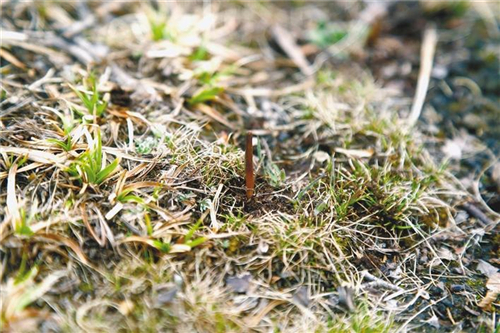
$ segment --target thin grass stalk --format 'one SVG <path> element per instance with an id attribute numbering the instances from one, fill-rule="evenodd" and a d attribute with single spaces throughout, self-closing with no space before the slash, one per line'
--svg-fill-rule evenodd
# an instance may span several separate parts
<path id="1" fill-rule="evenodd" d="M 254 187 L 255 183 L 253 165 L 253 146 L 252 142 L 253 136 L 253 132 L 249 131 L 246 136 L 245 157 L 245 170 L 246 178 L 245 176 L 246 184 L 246 194 L 248 201 L 253 196 L 254 192 Z"/>

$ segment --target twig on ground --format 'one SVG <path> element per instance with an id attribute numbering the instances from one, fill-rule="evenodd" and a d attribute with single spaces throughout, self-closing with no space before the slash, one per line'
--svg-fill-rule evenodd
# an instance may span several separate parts
<path id="1" fill-rule="evenodd" d="M 444 296 L 436 301 L 432 301 L 431 299 L 430 303 L 408 319 L 404 324 L 400 326 L 400 328 L 395 332 L 397 333 L 401 332 L 405 332 L 408 324 L 414 319 L 420 315 L 421 313 L 425 312 L 428 308 L 433 306 L 439 303 L 449 296 Z"/>
<path id="2" fill-rule="evenodd" d="M 223 184 L 219 184 L 218 188 L 211 203 L 210 208 L 211 228 L 215 230 L 217 230 L 220 228 L 219 223 L 216 218 L 219 200 L 223 186 Z"/>
<path id="3" fill-rule="evenodd" d="M 463 204 L 462 207 L 466 212 L 476 218 L 483 226 L 487 226 L 493 224 L 493 221 L 486 216 L 481 210 L 471 203 L 469 202 Z"/>
<path id="4" fill-rule="evenodd" d="M 500 213 L 496 212 L 486 203 L 481 194 L 479 188 L 481 179 L 485 172 L 490 168 L 494 166 L 500 160 L 497 157 L 496 159 L 484 167 L 479 174 L 474 182 L 474 186 L 473 188 L 474 192 L 477 202 L 483 206 L 485 210 L 486 210 L 492 215 L 496 216 L 496 221 L 494 222 L 487 218 L 485 214 L 483 214 L 486 219 L 482 219 L 478 216 L 475 216 L 480 220 L 488 225 L 492 226 L 496 223 L 500 222 Z M 477 207 L 473 207 L 478 210 Z M 470 213 L 473 214 L 475 213 Z"/>
<path id="5" fill-rule="evenodd" d="M 435 28 L 428 28 L 424 33 L 421 51 L 421 59 L 416 94 L 415 94 L 412 107 L 411 112 L 408 118 L 408 124 L 410 127 L 414 126 L 420 115 L 427 92 L 433 65 L 433 61 L 437 40 L 437 33 Z"/>
<path id="6" fill-rule="evenodd" d="M 285 52 L 287 54 L 306 76 L 312 75 L 314 71 L 308 62 L 302 51 L 295 42 L 293 37 L 284 29 L 280 25 L 276 25 L 272 27 L 272 32 L 276 40 L 280 46 Z"/>
<path id="7" fill-rule="evenodd" d="M 366 279 L 372 281 L 367 283 L 362 284 L 363 287 L 369 287 L 373 288 L 382 287 L 391 290 L 400 292 L 405 290 L 400 287 L 390 283 L 375 276 L 368 272 L 368 271 L 365 270 L 361 272 L 362 277 Z"/>

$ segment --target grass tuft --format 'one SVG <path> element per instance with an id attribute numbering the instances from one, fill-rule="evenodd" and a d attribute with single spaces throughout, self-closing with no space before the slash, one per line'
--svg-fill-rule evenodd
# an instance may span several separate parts
<path id="1" fill-rule="evenodd" d="M 102 148 L 101 134 L 99 128 L 95 133 L 94 139 L 88 150 L 81 154 L 79 156 L 76 161 L 71 164 L 67 171 L 71 175 L 77 178 L 88 184 L 99 185 L 109 178 L 119 165 L 120 160 L 117 158 L 109 164 L 106 163 L 106 155 L 103 153 Z"/>

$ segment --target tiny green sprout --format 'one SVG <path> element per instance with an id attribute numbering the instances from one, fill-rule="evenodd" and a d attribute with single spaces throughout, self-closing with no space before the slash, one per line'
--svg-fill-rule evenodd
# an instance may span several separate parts
<path id="1" fill-rule="evenodd" d="M 50 143 L 54 144 L 65 151 L 71 151 L 74 145 L 72 138 L 70 134 L 75 127 L 77 121 L 75 119 L 73 115 L 73 111 L 71 110 L 70 116 L 67 116 L 58 111 L 54 109 L 52 111 L 56 114 L 61 121 L 62 125 L 63 132 L 65 137 L 61 139 L 48 138 L 46 141 Z"/>
<path id="2" fill-rule="evenodd" d="M 207 88 L 203 88 L 197 91 L 188 101 L 190 105 L 194 105 L 196 104 L 214 100 L 217 96 L 221 94 L 224 90 L 222 87 L 209 87 Z"/>
<path id="3" fill-rule="evenodd" d="M 202 244 L 203 243 L 208 239 L 205 237 L 199 237 L 195 239 L 192 239 L 194 235 L 194 234 L 201 226 L 205 217 L 206 217 L 207 213 L 204 213 L 201 218 L 199 218 L 197 222 L 191 227 L 187 233 L 184 238 L 184 243 L 192 248 Z"/>
<path id="4" fill-rule="evenodd" d="M 47 142 L 54 144 L 62 149 L 67 152 L 72 150 L 73 146 L 73 144 L 72 139 L 70 135 L 67 135 L 65 139 L 63 140 L 51 138 L 46 139 Z"/>
<path id="5" fill-rule="evenodd" d="M 18 159 L 17 163 L 18 167 L 20 167 L 24 165 L 28 160 L 28 155 L 24 155 Z"/>
<path id="6" fill-rule="evenodd" d="M 166 253 L 170 252 L 171 247 L 169 243 L 165 243 L 157 240 L 153 240 L 152 244 L 153 246 L 154 247 L 164 253 Z"/>
<path id="7" fill-rule="evenodd" d="M 235 72 L 238 67 L 234 65 L 226 66 L 220 70 L 220 62 L 207 60 L 208 61 L 198 61 L 196 67 L 193 72 L 195 78 L 205 87 L 218 87 L 219 83 L 222 79 L 232 76 Z M 208 89 L 206 88 L 201 88 L 201 90 Z"/>
<path id="8" fill-rule="evenodd" d="M 156 186 L 155 188 L 154 186 L 153 192 L 151 196 L 156 200 L 158 200 L 160 196 L 162 189 L 162 187 L 160 186 Z"/>
<path id="9" fill-rule="evenodd" d="M 133 189 L 125 189 L 117 196 L 116 200 L 122 203 L 133 202 L 140 203 L 138 204 L 143 204 L 144 202 L 144 200 L 138 196 L 136 195 L 131 194 L 133 191 Z"/>
<path id="10" fill-rule="evenodd" d="M 71 197 L 67 199 L 64 203 L 65 208 L 68 209 L 72 208 L 74 206 L 75 202 L 73 198 Z"/>
<path id="11" fill-rule="evenodd" d="M 186 235 L 185 234 L 184 240 L 185 242 L 189 242 L 193 236 L 196 231 L 200 228 L 203 221 L 203 218 L 200 218 L 190 229 Z"/>
<path id="12" fill-rule="evenodd" d="M 191 241 L 184 243 L 192 248 L 193 248 L 202 244 L 207 241 L 207 238 L 205 237 L 200 237 Z"/>
<path id="13" fill-rule="evenodd" d="M 286 179 L 286 175 L 284 170 L 279 168 L 272 160 L 268 158 L 264 165 L 264 173 L 267 178 L 270 182 L 271 186 L 276 187 L 280 186 Z M 260 138 L 257 143 L 256 149 L 259 160 L 263 160 L 263 157 L 261 141 Z"/>
<path id="14" fill-rule="evenodd" d="M 148 11 L 147 17 L 151 33 L 151 37 L 153 41 L 170 40 L 174 41 L 173 35 L 168 31 L 167 26 L 167 13 L 161 10 L 156 10 L 152 9 Z"/>
<path id="15" fill-rule="evenodd" d="M 23 208 L 19 208 L 20 218 L 20 219 L 16 225 L 16 231 L 15 229 L 16 234 L 29 237 L 33 235 L 34 233 L 30 227 L 29 224 L 29 220 L 26 216 L 26 212 Z"/>
<path id="16" fill-rule="evenodd" d="M 268 177 L 272 186 L 275 187 L 279 186 L 286 178 L 286 175 L 284 170 L 279 168 L 276 164 L 270 161 L 265 167 L 265 173 Z"/>
<path id="17" fill-rule="evenodd" d="M 200 47 L 196 48 L 195 52 L 189 56 L 189 59 L 192 61 L 201 61 L 206 60 L 209 58 L 207 49 L 203 46 L 198 46 Z"/>
<path id="18" fill-rule="evenodd" d="M 30 276 L 31 270 L 28 271 L 27 269 L 28 253 L 25 251 L 23 251 L 19 270 L 16 275 L 15 280 L 15 284 L 17 284 L 21 283 L 26 280 Z"/>
<path id="19" fill-rule="evenodd" d="M 166 21 L 158 21 L 151 19 L 150 21 L 149 19 L 150 27 L 151 31 L 153 40 L 156 41 L 162 40 L 166 38 L 165 30 L 166 26 Z"/>
<path id="20" fill-rule="evenodd" d="M 147 211 L 144 216 L 144 219 L 146 226 L 148 236 L 151 236 L 153 232 L 153 228 L 151 223 L 151 219 L 149 214 Z"/>
<path id="21" fill-rule="evenodd" d="M 319 205 L 315 206 L 314 211 L 314 215 L 316 216 L 320 214 L 327 208 L 328 208 L 328 203 L 326 202 L 321 202 Z"/>
<path id="22" fill-rule="evenodd" d="M 309 40 L 313 43 L 322 48 L 325 48 L 338 42 L 344 38 L 347 34 L 347 31 L 336 26 L 332 24 L 329 24 L 323 21 L 317 23 L 317 27 L 309 32 Z"/>
<path id="23" fill-rule="evenodd" d="M 70 87 L 80 99 L 84 106 L 87 110 L 89 115 L 95 115 L 99 117 L 103 115 L 107 107 L 107 101 L 101 97 L 97 87 L 98 84 L 94 73 L 91 73 L 88 78 L 86 86 L 88 85 L 91 90 L 90 92 L 85 91 L 81 91 L 69 84 Z M 86 115 L 75 109 L 73 110 L 81 116 Z"/>
<path id="24" fill-rule="evenodd" d="M 54 111 L 58 117 L 59 117 L 62 122 L 63 126 L 63 130 L 65 135 L 69 135 L 72 130 L 74 129 L 76 124 L 77 124 L 77 120 L 74 117 L 74 115 L 73 110 L 70 109 L 69 116 L 64 115 L 59 112 L 58 113 L 55 109 Z"/>
<path id="25" fill-rule="evenodd" d="M 105 165 L 103 160 L 102 145 L 100 130 L 98 130 L 94 141 L 95 145 L 94 147 L 81 154 L 76 162 L 72 164 L 67 171 L 73 176 L 83 176 L 84 181 L 90 184 L 98 185 L 108 178 L 119 165 L 119 160 L 117 157 L 110 165 Z"/>

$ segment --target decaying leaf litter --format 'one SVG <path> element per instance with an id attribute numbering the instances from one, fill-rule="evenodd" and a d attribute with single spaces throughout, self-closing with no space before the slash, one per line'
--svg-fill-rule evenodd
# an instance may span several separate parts
<path id="1" fill-rule="evenodd" d="M 0 180 L 2 329 L 8 331 L 285 331 L 377 331 L 438 330 L 491 331 L 497 325 L 499 260 L 498 211 L 494 198 L 498 150 L 494 129 L 455 120 L 445 123 L 446 112 L 461 112 L 452 102 L 465 101 L 489 108 L 488 117 L 499 111 L 495 85 L 455 66 L 471 60 L 459 52 L 475 49 L 458 37 L 469 34 L 482 42 L 485 71 L 498 68 L 498 59 L 490 60 L 498 28 L 496 12 L 487 4 L 353 3 L 131 3 L 46 3 L 2 3 Z M 245 135 L 253 133 L 254 192 L 248 194 L 245 176 Z"/>

